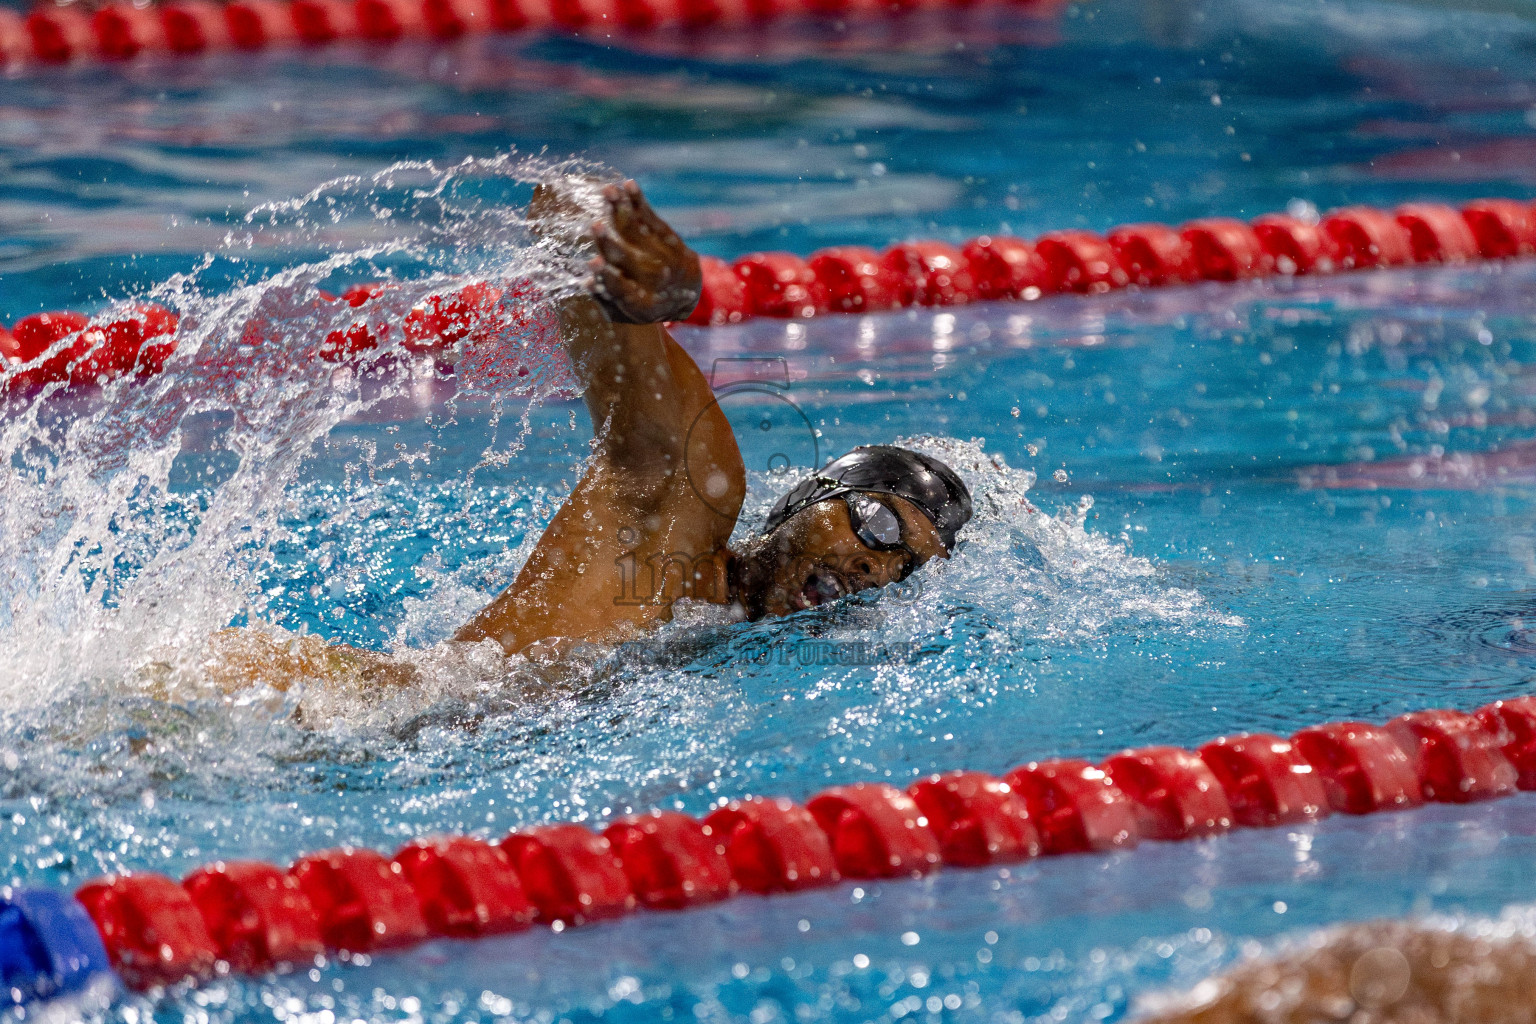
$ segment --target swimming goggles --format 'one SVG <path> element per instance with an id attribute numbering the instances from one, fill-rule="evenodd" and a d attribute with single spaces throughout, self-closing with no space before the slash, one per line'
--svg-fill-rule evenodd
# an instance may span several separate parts
<path id="1" fill-rule="evenodd" d="M 781 496 L 769 512 L 762 531 L 770 534 L 796 513 L 819 502 L 851 493 L 884 494 L 900 497 L 914 505 L 934 525 L 947 550 L 954 550 L 958 530 L 972 517 L 972 503 L 968 490 L 953 470 L 936 460 L 906 449 L 888 445 L 858 447 L 807 478 Z"/>
<path id="2" fill-rule="evenodd" d="M 850 492 L 840 496 L 847 509 L 850 525 L 857 539 L 866 547 L 875 551 L 904 551 L 908 557 L 897 580 L 903 580 L 914 571 L 921 560 L 919 555 L 906 542 L 900 517 L 893 509 L 866 493 Z"/>

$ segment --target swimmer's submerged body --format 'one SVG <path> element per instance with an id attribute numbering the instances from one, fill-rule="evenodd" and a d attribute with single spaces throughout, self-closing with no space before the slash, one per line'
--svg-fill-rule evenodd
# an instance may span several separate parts
<path id="1" fill-rule="evenodd" d="M 1185 996 L 1159 998 L 1148 1013 L 1135 1017 L 1137 1024 L 1476 1024 L 1531 1024 L 1536 1021 L 1536 944 L 1519 933 L 1487 934 L 1474 929 L 1451 930 L 1409 921 L 1379 921 L 1345 925 L 1314 934 L 1280 955 L 1249 961 L 1202 983 Z"/>
<path id="2" fill-rule="evenodd" d="M 553 519 L 513 583 L 453 635 L 460 642 L 496 641 L 505 654 L 553 661 L 578 644 L 620 644 L 671 618 L 674 603 L 682 598 L 730 606 L 744 619 L 783 615 L 904 578 L 934 557 L 947 557 L 971 514 L 970 494 L 952 469 L 925 455 L 886 445 L 859 448 L 826 466 L 779 499 L 761 535 L 736 550 L 728 547 L 746 491 L 745 469 L 733 432 L 701 370 L 662 325 L 687 317 L 700 297 L 699 258 L 651 208 L 634 181 L 602 188 L 603 216 L 585 224 L 562 187 L 540 186 L 529 209 L 530 224 L 557 244 L 583 247 L 592 253 L 585 290 L 558 303 L 561 333 L 594 425 L 593 454 L 586 472 Z M 236 639 L 226 635 L 243 661 L 235 676 L 276 676 L 296 668 L 303 677 L 329 677 L 323 662 L 340 658 L 344 679 L 363 686 L 409 679 L 384 658 L 337 645 L 291 654 L 274 643 L 262 672 L 261 641 Z"/>

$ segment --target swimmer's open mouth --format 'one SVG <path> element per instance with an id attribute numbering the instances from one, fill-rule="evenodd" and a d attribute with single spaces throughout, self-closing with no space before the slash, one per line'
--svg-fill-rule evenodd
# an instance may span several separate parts
<path id="1" fill-rule="evenodd" d="M 792 603 L 800 610 L 837 600 L 846 594 L 847 590 L 840 580 L 830 574 L 814 571 L 803 584 L 800 592 L 793 597 Z"/>

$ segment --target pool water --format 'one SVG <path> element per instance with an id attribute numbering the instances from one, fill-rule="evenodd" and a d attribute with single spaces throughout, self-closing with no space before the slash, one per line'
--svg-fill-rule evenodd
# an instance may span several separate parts
<path id="1" fill-rule="evenodd" d="M 350 374 L 305 357 L 337 314 L 312 307 L 313 288 L 393 274 L 425 291 L 444 273 L 517 278 L 533 265 L 515 210 L 540 166 L 495 153 L 575 153 L 633 175 L 701 251 L 718 253 L 1079 226 L 1361 202 L 1532 195 L 1536 24 L 1518 10 L 1342 3 L 1136 5 L 1110 0 L 1048 12 L 978 11 L 871 28 L 797 27 L 714 41 L 477 40 L 454 48 L 347 51 L 26 73 L 7 81 L 0 120 L 0 317 L 150 294 L 182 310 L 191 342 L 164 378 L 6 410 L 0 694 L 0 879 L 69 887 L 116 867 L 180 874 L 219 856 L 274 859 L 348 841 L 383 848 L 442 830 L 492 836 L 545 820 L 591 821 L 654 805 L 697 811 L 746 792 L 808 797 L 822 786 L 1119 749 L 1485 701 L 1532 692 L 1535 667 L 1536 263 L 1180 289 L 676 333 L 717 382 L 753 475 L 744 532 L 780 490 L 773 455 L 804 462 L 899 436 L 951 460 L 976 489 L 978 514 L 954 560 L 924 569 L 905 588 L 770 622 L 731 626 L 694 611 L 649 642 L 584 655 L 557 677 L 442 647 L 444 638 L 512 575 L 587 456 L 587 419 L 536 317 L 512 344 L 530 379 L 372 365 Z M 98 1014 L 112 1020 L 837 1020 L 1114 1021 L 1151 990 L 1189 985 L 1257 943 L 1326 923 L 1414 911 L 1502 918 L 1528 930 L 1536 797 L 1424 810 L 873 884 L 468 943 L 441 941 L 371 961 L 117 1001 Z M 197 653 L 210 630 L 251 619 L 414 656 L 429 667 L 422 686 L 376 699 L 250 690 L 227 696 L 198 684 Z M 255 349 L 240 346 L 249 319 L 275 325 Z"/>

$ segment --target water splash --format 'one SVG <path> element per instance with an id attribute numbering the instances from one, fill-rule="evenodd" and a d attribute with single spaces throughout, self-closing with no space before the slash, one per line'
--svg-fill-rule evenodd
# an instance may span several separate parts
<path id="1" fill-rule="evenodd" d="M 576 390 L 540 297 L 579 288 L 582 257 L 533 234 L 521 211 L 533 183 L 580 174 L 573 220 L 591 217 L 602 168 L 506 157 L 443 168 L 407 163 L 255 210 L 223 250 L 147 295 L 181 314 L 181 343 L 161 376 L 14 402 L 0 436 L 10 459 L 0 536 L 18 553 L 4 582 L 0 688 L 16 762 L 5 784 L 8 795 L 93 793 L 110 805 L 129 805 L 145 791 L 223 804 L 246 795 L 330 788 L 392 792 L 463 777 L 488 781 L 526 814 L 582 815 L 613 802 L 656 803 L 735 771 L 757 778 L 765 745 L 785 741 L 784 763 L 816 763 L 850 744 L 872 746 L 931 728 L 934 704 L 1027 691 L 1045 646 L 1090 648 L 1142 628 L 1185 634 L 1241 627 L 1190 589 L 1169 585 L 1155 565 L 1087 525 L 1090 500 L 1051 515 L 1032 504 L 1033 471 L 1013 468 L 981 442 L 922 436 L 904 441 L 953 465 L 974 490 L 977 512 L 954 559 L 931 564 L 904 585 L 776 621 L 736 626 L 710 608 L 686 608 L 650 641 L 585 652 L 553 670 L 502 658 L 499 649 L 444 643 L 450 630 L 511 579 L 584 466 L 577 418 L 540 405 Z M 207 667 L 209 637 L 231 623 L 270 623 L 279 644 L 337 637 L 402 652 L 418 669 L 414 684 L 370 689 L 221 687 Z M 448 357 L 411 351 L 399 327 L 427 297 L 471 281 L 510 287 L 496 331 L 467 340 Z M 221 289 L 209 285 L 247 253 L 312 251 L 309 258 Z M 784 479 L 754 473 L 739 534 L 758 529 Z M 363 279 L 388 285 L 360 307 L 326 300 L 321 291 Z M 379 343 L 345 361 L 327 361 L 325 347 L 364 329 Z M 780 734 L 756 735 L 764 702 L 795 702 Z M 825 649 L 862 652 L 848 664 L 816 662 Z M 511 411 L 519 425 L 502 438 L 499 423 Z M 819 709 L 840 690 L 831 718 Z"/>
<path id="2" fill-rule="evenodd" d="M 573 218 L 589 214 L 605 172 L 597 164 L 504 156 L 441 168 L 419 162 L 397 164 L 368 178 L 343 177 L 295 200 L 258 207 L 198 268 L 164 282 L 139 299 L 164 303 L 180 316 L 177 347 L 162 373 L 147 379 L 122 378 L 90 391 L 52 384 L 36 395 L 12 391 L 0 430 L 0 542 L 9 554 L 0 585 L 0 703 L 14 710 L 58 699 L 91 681 L 122 680 L 151 652 L 179 663 L 196 657 L 203 639 L 224 625 L 263 617 L 270 603 L 262 575 L 276 547 L 291 538 L 292 487 L 336 426 L 400 402 L 442 400 L 450 413 L 463 403 L 482 403 L 497 421 L 507 401 L 530 405 L 575 386 L 557 346 L 547 300 L 579 286 L 579 253 L 532 234 L 519 205 L 538 182 L 578 175 Z M 451 352 L 413 353 L 398 325 L 431 296 L 476 280 L 508 289 L 492 326 Z M 361 308 L 329 300 L 323 289 L 359 279 L 385 279 L 391 287 Z M 309 256 L 274 272 L 257 273 L 258 258 L 294 252 Z M 377 346 L 349 354 L 351 332 L 371 332 Z M 516 438 L 486 450 L 485 460 L 503 459 L 521 443 Z M 329 513 L 340 521 L 359 511 L 343 502 Z M 133 315 L 126 303 L 105 312 L 106 317 Z"/>

